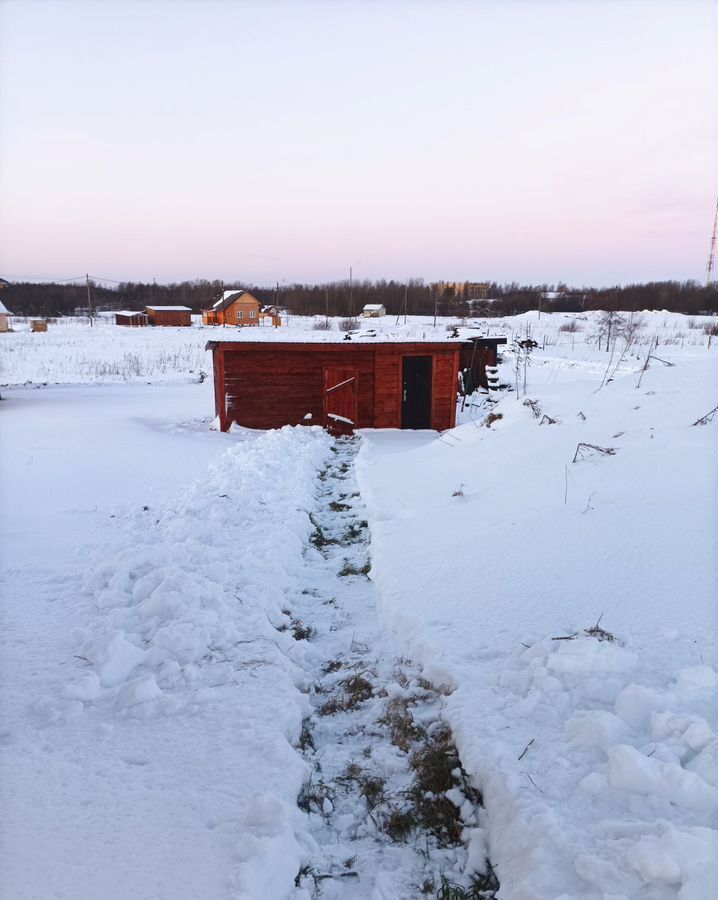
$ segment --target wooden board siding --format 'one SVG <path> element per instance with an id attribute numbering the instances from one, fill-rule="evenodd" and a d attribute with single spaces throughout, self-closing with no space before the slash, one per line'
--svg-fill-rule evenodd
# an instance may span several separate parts
<path id="1" fill-rule="evenodd" d="M 324 407 L 324 367 L 355 368 L 358 374 L 358 427 L 363 427 L 373 419 L 373 357 L 367 354 L 338 352 L 318 354 L 311 349 L 286 354 L 281 346 L 273 345 L 270 351 L 247 352 L 247 348 L 222 352 L 224 368 L 224 391 L 228 399 L 227 422 L 235 421 L 247 427 L 263 429 L 289 424 L 322 424 Z"/>
<path id="2" fill-rule="evenodd" d="M 385 349 L 377 345 L 374 362 L 374 368 L 376 383 L 374 391 L 374 421 L 372 427 L 381 428 L 399 428 L 401 423 L 401 396 L 402 384 L 401 355 L 393 345 Z"/>
<path id="3" fill-rule="evenodd" d="M 323 426 L 335 434 L 351 434 L 356 426 L 357 421 L 358 379 L 358 369 L 345 367 L 339 368 L 325 366 L 323 372 L 324 376 L 323 397 Z"/>
<path id="4" fill-rule="evenodd" d="M 137 312 L 131 315 L 124 315 L 118 312 L 115 316 L 115 324 L 120 326 L 133 327 L 144 327 L 148 325 L 148 318 L 146 314 Z"/>
<path id="5" fill-rule="evenodd" d="M 454 426 L 459 348 L 433 344 L 365 344 L 361 345 L 218 342 L 211 342 L 214 358 L 215 404 L 222 430 L 227 430 L 233 421 L 250 428 L 265 429 L 291 425 L 322 425 L 325 412 L 325 370 L 356 371 L 357 399 L 356 427 L 401 428 L 402 359 L 408 355 L 433 357 L 432 394 L 432 428 L 443 430 Z"/>
<path id="6" fill-rule="evenodd" d="M 191 311 L 153 309 L 147 306 L 147 314 L 151 325 L 162 326 L 191 326 Z"/>
<path id="7" fill-rule="evenodd" d="M 507 342 L 506 338 L 481 338 L 461 345 L 460 369 L 471 368 L 475 385 L 487 388 L 486 366 L 496 366 L 498 353 L 497 349 L 498 345 L 505 345 Z"/>
<path id="8" fill-rule="evenodd" d="M 456 414 L 456 387 L 459 356 L 459 347 L 454 350 L 434 354 L 433 384 L 434 388 L 432 400 L 432 425 L 435 430 L 442 430 L 446 428 L 454 427 Z M 443 387 L 449 384 L 454 385 L 451 393 Z"/>
<path id="9" fill-rule="evenodd" d="M 224 324 L 231 325 L 259 325 L 259 315 L 261 307 L 260 302 L 250 295 L 244 295 L 230 305 L 223 313 L 224 320 Z M 254 316 L 250 317 L 253 312 Z"/>

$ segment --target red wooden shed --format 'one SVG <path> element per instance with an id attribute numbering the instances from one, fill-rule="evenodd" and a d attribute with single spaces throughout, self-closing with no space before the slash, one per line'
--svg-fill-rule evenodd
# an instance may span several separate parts
<path id="1" fill-rule="evenodd" d="M 359 338 L 352 340 L 261 340 L 209 341 L 207 345 L 213 352 L 216 415 L 224 432 L 234 423 L 251 428 L 265 429 L 300 424 L 320 424 L 342 434 L 363 427 L 443 430 L 455 426 L 458 372 L 461 343 L 456 339 L 404 342 Z"/>
<path id="2" fill-rule="evenodd" d="M 191 326 L 191 308 L 184 306 L 146 306 L 146 312 L 150 325 L 157 326 Z"/>
<path id="3" fill-rule="evenodd" d="M 116 312 L 115 317 L 115 324 L 130 327 L 143 327 L 149 325 L 149 320 L 146 313 L 139 311 L 132 311 L 125 310 Z"/>

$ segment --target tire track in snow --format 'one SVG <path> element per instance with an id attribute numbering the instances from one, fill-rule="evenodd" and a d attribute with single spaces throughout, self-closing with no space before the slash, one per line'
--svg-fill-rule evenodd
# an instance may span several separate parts
<path id="1" fill-rule="evenodd" d="M 485 816 L 480 797 L 463 772 L 449 732 L 441 718 L 443 695 L 423 680 L 412 662 L 398 657 L 376 616 L 374 586 L 367 576 L 370 566 L 368 525 L 353 470 L 358 438 L 339 438 L 333 446 L 333 458 L 320 476 L 317 505 L 312 519 L 315 530 L 306 553 L 306 586 L 289 611 L 295 636 L 308 641 L 304 661 L 309 676 L 312 713 L 304 723 L 300 745 L 311 771 L 297 801 L 308 817 L 308 859 L 297 876 L 293 900 L 398 900 L 420 896 L 459 898 L 493 897 L 497 884 L 485 857 Z M 455 885 L 455 893 L 447 893 L 447 885 Z"/>

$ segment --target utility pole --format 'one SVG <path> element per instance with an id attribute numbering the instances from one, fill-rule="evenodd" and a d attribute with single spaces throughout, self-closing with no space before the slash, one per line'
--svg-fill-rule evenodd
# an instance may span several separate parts
<path id="1" fill-rule="evenodd" d="M 329 294 L 328 289 L 329 288 L 325 287 L 325 323 L 328 329 L 329 325 Z"/>
<path id="2" fill-rule="evenodd" d="M 438 290 L 435 286 L 434 291 L 434 320 L 433 324 L 435 329 L 437 322 L 436 323 L 437 318 L 438 298 Z"/>
<path id="3" fill-rule="evenodd" d="M 717 203 L 713 229 L 710 247 L 709 257 L 706 269 L 707 277 L 706 286 L 709 286 L 713 276 L 713 271 L 715 267 L 715 262 L 716 248 L 718 237 L 718 201 Z"/>
<path id="4" fill-rule="evenodd" d="M 409 284 L 405 285 L 404 304 L 404 324 L 407 325 L 407 316 L 408 294 L 408 285 Z"/>
<path id="5" fill-rule="evenodd" d="M 94 316 L 93 312 L 91 292 L 89 279 L 89 275 L 90 274 L 86 273 L 86 282 L 88 302 L 88 309 L 89 321 L 91 328 L 94 324 Z"/>

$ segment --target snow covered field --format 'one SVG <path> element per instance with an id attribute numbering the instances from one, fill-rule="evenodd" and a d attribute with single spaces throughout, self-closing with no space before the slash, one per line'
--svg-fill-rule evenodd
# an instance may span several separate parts
<path id="1" fill-rule="evenodd" d="M 710 319 L 644 312 L 638 338 L 622 358 L 610 356 L 593 341 L 598 315 L 532 314 L 480 323 L 491 332 L 534 338 L 525 391 L 503 389 L 498 403 L 475 397 L 452 433 L 364 432 L 356 458 L 317 429 L 212 432 L 213 400 L 206 341 L 230 331 L 51 324 L 47 333 L 0 335 L 2 402 L 2 571 L 0 895 L 21 899 L 353 898 L 436 897 L 442 874 L 469 889 L 469 875 L 488 871 L 483 847 L 500 883 L 499 900 L 698 900 L 715 894 L 718 823 L 716 547 L 716 421 L 692 424 L 718 404 L 716 341 L 703 331 Z M 405 813 L 414 763 L 393 741 L 389 707 L 403 701 L 415 749 L 448 724 L 461 759 L 452 790 L 464 832 L 460 845 L 437 841 L 420 828 L 389 840 L 387 819 Z M 390 316 L 361 326 L 418 337 L 432 328 L 430 318 L 398 326 Z M 504 385 L 516 383 L 513 351 L 507 351 L 500 372 Z M 311 329 L 311 321 L 292 319 L 282 338 Z M 365 683 L 353 706 L 347 684 L 357 674 Z M 367 785 L 380 783 L 380 796 L 369 800 Z M 640 376 L 649 346 L 656 358 Z"/>
<path id="2" fill-rule="evenodd" d="M 195 381 L 201 371 L 211 372 L 211 355 L 204 347 L 208 340 L 258 339 L 277 340 L 334 340 L 341 335 L 338 319 L 330 319 L 330 331 L 313 330 L 314 323 L 322 324 L 325 317 L 284 317 L 284 327 L 232 328 L 202 326 L 195 316 L 193 327 L 130 328 L 118 326 L 105 313 L 91 328 L 85 319 L 67 317 L 51 322 L 46 333 L 30 333 L 28 321 L 13 319 L 14 332 L 2 335 L 0 343 L 0 385 L 44 384 L 114 383 L 187 379 Z M 579 366 L 602 373 L 605 368 L 604 356 L 597 351 L 594 338 L 600 313 L 543 315 L 539 320 L 534 312 L 515 317 L 465 320 L 472 333 L 506 336 L 509 340 L 529 334 L 542 345 L 542 359 L 555 357 L 557 368 Z M 703 316 L 690 317 L 662 312 L 645 312 L 640 315 L 643 325 L 636 338 L 636 350 L 658 338 L 659 345 L 692 352 L 716 345 L 717 337 L 710 338 L 703 332 L 716 324 L 716 320 Z M 431 317 L 409 317 L 407 324 L 392 315 L 377 319 L 360 320 L 361 334 L 373 332 L 396 339 L 429 340 L 435 335 L 445 336 L 448 328 L 459 323 L 453 320 L 439 319 L 435 328 Z"/>

